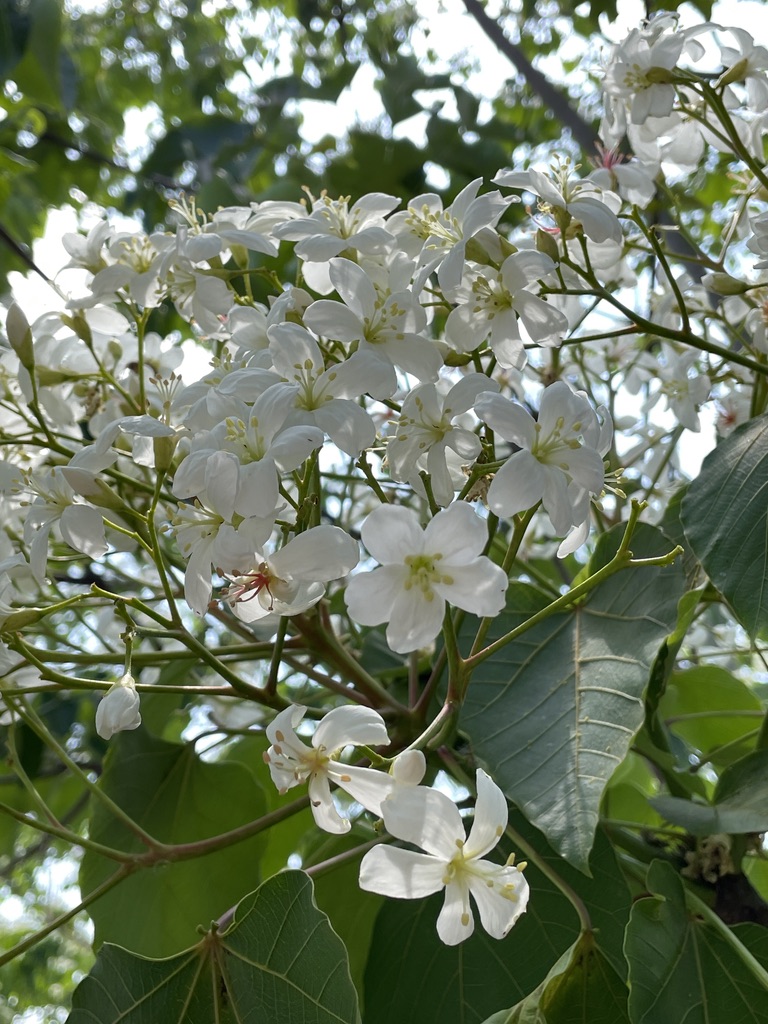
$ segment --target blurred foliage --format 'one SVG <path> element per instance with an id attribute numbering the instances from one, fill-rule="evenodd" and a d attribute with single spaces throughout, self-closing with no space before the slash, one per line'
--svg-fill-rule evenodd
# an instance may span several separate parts
<path id="1" fill-rule="evenodd" d="M 266 198 L 297 198 L 302 186 L 338 194 L 357 193 L 362 187 L 410 197 L 426 189 L 425 161 L 444 170 L 445 193 L 454 193 L 477 175 L 492 176 L 520 146 L 547 145 L 562 134 L 562 124 L 513 65 L 498 97 L 481 99 L 466 85 L 473 65 L 457 32 L 456 54 L 428 53 L 429 60 L 418 60 L 411 40 L 416 29 L 430 36 L 416 5 L 402 0 L 292 0 L 257 4 L 242 0 L 113 0 L 81 6 L 76 0 L 5 0 L 0 6 L 0 69 L 4 82 L 0 112 L 0 282 L 10 270 L 29 269 L 29 245 L 44 231 L 47 208 L 92 203 L 141 216 L 148 229 L 164 221 L 168 194 L 182 189 L 196 192 L 202 209 Z M 522 5 L 504 5 L 497 24 L 505 34 L 506 46 L 528 61 L 552 55 L 573 32 L 586 37 L 598 30 L 598 19 L 616 17 L 616 0 L 595 0 L 575 6 L 553 0 L 522 0 Z M 312 145 L 302 139 L 303 99 L 334 103 L 364 64 L 374 68 L 384 115 Z M 422 111 L 426 117 L 426 148 L 406 137 L 393 138 L 393 128 Z M 126 126 L 147 124 L 145 142 L 137 149 L 126 142 Z M 698 0 L 697 7 L 707 17 L 712 3 Z M 588 114 L 589 96 L 578 97 Z"/>

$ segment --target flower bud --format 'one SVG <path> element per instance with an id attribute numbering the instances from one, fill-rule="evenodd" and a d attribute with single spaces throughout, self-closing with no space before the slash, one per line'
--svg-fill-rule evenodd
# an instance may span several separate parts
<path id="1" fill-rule="evenodd" d="M 10 344 L 24 367 L 31 372 L 34 368 L 34 355 L 32 333 L 25 315 L 15 301 L 9 308 L 6 321 L 6 333 Z"/>
<path id="2" fill-rule="evenodd" d="M 103 739 L 108 740 L 117 732 L 136 729 L 142 722 L 139 708 L 140 702 L 133 677 L 128 673 L 109 688 L 97 707 L 95 719 L 96 731 Z"/>
<path id="3" fill-rule="evenodd" d="M 748 290 L 749 286 L 746 282 L 741 281 L 724 272 L 715 272 L 703 275 L 702 280 L 704 287 L 720 295 L 733 295 L 742 294 Z"/>

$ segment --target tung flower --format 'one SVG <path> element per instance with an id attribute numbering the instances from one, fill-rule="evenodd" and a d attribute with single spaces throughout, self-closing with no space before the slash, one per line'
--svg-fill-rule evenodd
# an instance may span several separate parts
<path id="1" fill-rule="evenodd" d="M 483 858 L 496 846 L 506 827 L 508 814 L 506 801 L 500 789 L 484 771 L 477 770 L 477 800 L 473 824 L 467 838 L 459 810 L 451 799 L 442 793 L 425 787 L 402 788 L 382 804 L 382 812 L 386 828 L 393 836 L 420 847 L 424 853 L 388 846 L 378 846 L 366 854 L 361 864 L 359 883 L 362 889 L 391 897 L 422 898 L 445 889 L 445 900 L 437 922 L 438 935 L 447 945 L 456 945 L 473 934 L 474 923 L 470 899 L 471 894 L 477 907 L 483 927 L 493 938 L 503 938 L 526 909 L 529 895 L 528 884 L 520 869 L 509 864 L 501 866 Z"/>
<path id="2" fill-rule="evenodd" d="M 416 513 L 406 507 L 382 505 L 369 515 L 362 527 L 362 539 L 366 548 L 382 565 L 371 572 L 352 577 L 347 587 L 346 600 L 351 618 L 363 625 L 373 626 L 388 621 L 387 641 L 393 652 L 406 653 L 429 644 L 440 633 L 446 602 L 480 616 L 496 616 L 503 607 L 508 580 L 502 569 L 481 553 L 487 541 L 487 525 L 466 503 L 456 502 L 438 513 L 423 531 Z"/>
<path id="3" fill-rule="evenodd" d="M 280 712 L 266 729 L 271 745 L 264 755 L 273 781 L 281 794 L 307 780 L 313 816 L 318 827 L 330 833 L 343 834 L 350 830 L 350 821 L 339 815 L 331 796 L 330 782 L 334 782 L 367 809 L 380 816 L 382 802 L 394 787 L 392 777 L 381 771 L 346 764 L 336 759 L 344 747 L 351 745 L 381 746 L 390 742 L 383 719 L 374 709 L 358 706 L 343 706 L 332 709 L 320 722 L 308 746 L 295 732 L 306 711 L 305 707 L 293 706 Z"/>

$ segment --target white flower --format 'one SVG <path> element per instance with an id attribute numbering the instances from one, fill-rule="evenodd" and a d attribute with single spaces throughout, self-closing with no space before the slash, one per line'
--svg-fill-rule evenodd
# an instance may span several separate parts
<path id="1" fill-rule="evenodd" d="M 601 494 L 604 482 L 603 455 L 610 445 L 612 425 L 606 412 L 602 424 L 583 393 L 575 393 L 561 380 L 546 388 L 542 395 L 538 420 L 534 419 L 523 406 L 491 393 L 481 395 L 475 405 L 476 412 L 501 438 L 520 446 L 495 475 L 488 492 L 488 505 L 499 516 L 510 516 L 532 507 L 540 500 L 551 521 L 556 533 L 563 536 L 573 527 L 583 527 L 588 520 L 590 495 Z"/>
<path id="2" fill-rule="evenodd" d="M 414 239 L 422 241 L 420 263 L 437 269 L 438 282 L 444 291 L 459 287 L 463 271 L 467 244 L 473 237 L 483 234 L 486 229 L 494 227 L 513 199 L 502 197 L 498 191 L 477 195 L 484 179 L 478 178 L 468 184 L 457 196 L 448 208 L 443 209 L 440 197 L 432 193 L 418 196 L 411 201 L 406 212 L 394 215 L 388 223 L 388 229 L 398 231 L 400 245 L 407 251 L 412 248 Z"/>
<path id="3" fill-rule="evenodd" d="M 620 99 L 629 104 L 631 121 L 635 124 L 642 124 L 649 116 L 662 117 L 669 115 L 674 105 L 675 94 L 673 71 L 684 49 L 686 38 L 684 32 L 677 32 L 652 38 L 641 29 L 634 29 L 616 50 L 606 72 L 604 85 L 607 97 Z"/>
<path id="4" fill-rule="evenodd" d="M 589 179 L 572 180 L 571 165 L 567 159 L 553 164 L 551 176 L 534 169 L 523 172 L 501 169 L 493 180 L 501 186 L 524 189 L 540 197 L 539 209 L 543 213 L 552 214 L 561 232 L 569 227 L 571 219 L 580 223 L 585 234 L 594 242 L 603 242 L 609 239 L 619 244 L 623 240 L 621 225 L 615 213 L 621 207 L 621 200 L 615 193 L 601 190 Z"/>
<path id="5" fill-rule="evenodd" d="M 340 449 L 350 455 L 356 455 L 373 444 L 376 432 L 374 423 L 370 416 L 355 400 L 366 392 L 377 398 L 391 396 L 395 376 L 390 366 L 364 352 L 356 353 L 342 362 L 325 369 L 322 353 L 315 338 L 305 329 L 295 324 L 287 323 L 269 327 L 270 351 L 276 371 L 282 375 L 285 382 L 272 385 L 263 397 L 277 408 L 294 409 L 287 422 L 313 425 L 325 432 Z"/>
<path id="6" fill-rule="evenodd" d="M 447 507 L 453 500 L 456 488 L 447 461 L 447 450 L 452 450 L 466 463 L 471 463 L 481 452 L 481 442 L 473 431 L 455 423 L 456 419 L 470 410 L 479 394 L 485 391 L 498 389 L 498 385 L 483 374 L 468 374 L 448 388 L 448 381 L 442 380 L 436 385 L 429 383 L 417 386 L 408 393 L 403 403 L 395 437 L 388 441 L 387 460 L 392 478 L 397 481 L 409 483 L 418 493 L 423 494 L 423 484 L 417 473 L 424 469 L 429 473 L 434 498 L 439 505 Z"/>
<path id="7" fill-rule="evenodd" d="M 312 210 L 307 216 L 288 221 L 274 228 L 273 235 L 278 238 L 298 241 L 294 252 L 303 259 L 313 262 L 324 262 L 348 249 L 354 249 L 367 255 L 387 250 L 392 244 L 392 235 L 384 229 L 384 216 L 392 211 L 400 202 L 399 198 L 381 193 L 371 193 L 363 196 L 350 207 L 349 197 L 332 200 L 324 192 L 317 198 L 307 193 Z"/>
<path id="8" fill-rule="evenodd" d="M 487 541 L 487 525 L 465 502 L 458 502 L 439 512 L 423 531 L 415 512 L 402 506 L 382 505 L 369 515 L 362 527 L 362 540 L 369 553 L 382 564 L 372 571 L 354 576 L 347 586 L 346 599 L 350 617 L 362 625 L 373 626 L 388 622 L 387 641 L 393 652 L 407 653 L 430 644 L 441 630 L 446 602 L 480 616 L 496 616 L 503 607 L 508 580 L 502 569 L 481 553 Z"/>
<path id="9" fill-rule="evenodd" d="M 525 353 L 517 322 L 519 317 L 533 342 L 540 343 L 561 338 L 568 327 L 568 320 L 559 310 L 536 295 L 530 286 L 555 270 L 555 263 L 544 254 L 534 251 L 521 251 L 508 256 L 498 271 L 483 266 L 471 274 L 469 287 L 458 288 L 451 298 L 459 304 L 449 314 L 446 324 L 446 340 L 461 352 L 473 351 L 490 335 L 490 345 L 500 365 L 505 368 L 520 369 L 525 362 Z"/>
<path id="10" fill-rule="evenodd" d="M 663 345 L 664 360 L 659 362 L 657 372 L 660 386 L 644 406 L 645 410 L 651 409 L 662 395 L 666 398 L 668 408 L 674 415 L 680 425 L 694 432 L 700 432 L 700 422 L 698 406 L 708 400 L 712 384 L 709 376 L 698 371 L 695 364 L 700 354 L 694 350 L 688 350 L 678 355 L 671 346 Z"/>
<path id="11" fill-rule="evenodd" d="M 109 688 L 97 707 L 95 719 L 96 731 L 104 740 L 109 740 L 117 732 L 137 729 L 141 723 L 140 702 L 133 677 L 129 674 L 125 674 Z"/>
<path id="12" fill-rule="evenodd" d="M 292 706 L 280 712 L 266 729 L 271 745 L 264 755 L 272 780 L 282 794 L 307 780 L 313 816 L 318 827 L 331 833 L 342 834 L 350 830 L 350 821 L 339 815 L 331 796 L 330 782 L 334 782 L 363 806 L 380 817 L 382 802 L 392 790 L 393 780 L 387 773 L 343 763 L 336 759 L 344 747 L 351 745 L 379 746 L 390 743 L 383 719 L 374 709 L 358 706 L 336 707 L 326 714 L 315 730 L 309 747 L 295 732 L 305 713 L 306 707 Z"/>
<path id="13" fill-rule="evenodd" d="M 315 302 L 305 311 L 304 324 L 317 334 L 346 343 L 358 343 L 359 351 L 369 354 L 388 365 L 397 366 L 421 380 L 436 380 L 442 362 L 439 351 L 429 338 L 421 333 L 426 327 L 428 317 L 407 287 L 398 288 L 400 275 L 393 273 L 392 287 L 385 288 L 377 287 L 363 268 L 349 260 L 338 258 L 330 261 L 329 278 L 343 302 L 324 299 Z M 393 373 L 391 393 L 395 390 L 396 382 Z"/>
<path id="14" fill-rule="evenodd" d="M 334 526 L 322 525 L 299 534 L 273 554 L 263 556 L 252 571 L 232 577 L 225 598 L 234 608 L 235 614 L 243 621 L 254 622 L 268 615 L 296 615 L 315 605 L 325 593 L 325 583 L 345 576 L 359 561 L 358 544 L 343 530 Z"/>
<path id="15" fill-rule="evenodd" d="M 365 855 L 361 864 L 359 883 L 362 889 L 397 898 L 422 898 L 445 889 L 444 903 L 437 922 L 438 935 L 447 945 L 455 945 L 472 935 L 474 924 L 470 895 L 476 904 L 483 927 L 493 938 L 504 938 L 526 908 L 529 896 L 528 884 L 521 870 L 509 864 L 501 866 L 483 858 L 496 845 L 506 829 L 508 814 L 506 801 L 500 789 L 484 771 L 477 769 L 477 799 L 472 827 L 467 838 L 459 810 L 450 798 L 438 791 L 421 787 L 400 789 L 382 804 L 382 812 L 386 828 L 395 837 L 418 846 L 426 852 L 420 853 L 390 846 L 378 846 Z"/>
<path id="16" fill-rule="evenodd" d="M 108 551 L 102 515 L 91 505 L 78 502 L 75 492 L 68 482 L 62 467 L 55 467 L 38 476 L 29 475 L 26 485 L 38 496 L 29 506 L 24 526 L 24 540 L 29 546 L 29 560 L 33 575 L 39 583 L 43 583 L 46 568 L 49 536 L 54 524 L 58 525 L 63 540 L 72 548 L 94 559 L 100 559 Z"/>

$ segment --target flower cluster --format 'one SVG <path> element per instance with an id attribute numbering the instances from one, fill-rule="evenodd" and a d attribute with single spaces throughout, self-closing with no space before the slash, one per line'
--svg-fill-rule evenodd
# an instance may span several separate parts
<path id="1" fill-rule="evenodd" d="M 690 31 L 668 14 L 646 22 L 606 55 L 602 81 L 606 107 L 596 168 L 581 168 L 565 152 L 542 164 L 500 168 L 489 185 L 473 179 L 450 202 L 431 192 L 408 198 L 379 193 L 250 203 L 205 213 L 181 195 L 172 201 L 167 227 L 148 233 L 102 222 L 64 239 L 79 285 L 60 310 L 30 319 L 15 305 L 8 312 L 0 358 L 0 523 L 0 657 L 3 723 L 24 712 L 26 696 L 48 687 L 102 690 L 126 667 L 95 709 L 95 732 L 105 740 L 140 725 L 139 696 L 179 654 L 209 675 L 183 698 L 198 709 L 217 687 L 205 713 L 224 731 L 266 726 L 268 770 L 281 792 L 307 781 L 315 823 L 338 835 L 352 827 L 330 784 L 382 820 L 389 837 L 424 852 L 381 843 L 362 860 L 361 886 L 388 895 L 417 897 L 446 889 L 439 934 L 453 944 L 472 932 L 471 896 L 489 933 L 501 938 L 525 908 L 529 890 L 518 868 L 484 859 L 506 829 L 506 800 L 487 774 L 477 770 L 477 804 L 468 836 L 454 801 L 422 783 L 434 701 L 449 665 L 447 718 L 460 704 L 477 660 L 495 653 L 482 644 L 516 584 L 538 582 L 555 603 L 581 572 L 594 523 L 605 530 L 627 518 L 626 492 L 641 495 L 655 521 L 688 477 L 677 441 L 697 431 L 706 445 L 767 407 L 762 377 L 768 352 L 767 55 L 746 32 L 706 25 Z M 734 188 L 712 214 L 722 231 L 702 235 L 689 260 L 647 208 L 662 190 L 671 209 L 693 173 L 704 176 L 712 165 Z M 395 720 L 389 772 L 350 762 L 345 750 L 389 745 L 388 714 Z M 235 725 L 222 699 L 259 707 Z M 339 703 L 311 730 L 302 709 Z"/>
<path id="2" fill-rule="evenodd" d="M 455 803 L 443 793 L 420 784 L 427 766 L 423 754 L 413 749 L 396 756 L 389 773 L 344 762 L 338 759 L 346 746 L 389 744 L 384 720 L 373 709 L 343 705 L 328 712 L 315 729 L 308 746 L 295 731 L 307 709 L 292 706 L 279 713 L 266 729 L 271 745 L 264 755 L 274 782 L 282 793 L 307 780 L 312 813 L 320 829 L 339 834 L 350 829 L 350 819 L 341 817 L 332 799 L 329 783 L 333 782 L 381 820 L 391 837 L 421 848 L 421 854 L 398 846 L 378 845 L 364 856 L 360 869 L 360 888 L 395 898 L 421 898 L 445 889 L 444 905 L 436 924 L 441 941 L 454 946 L 470 936 L 475 926 L 469 896 L 474 898 L 483 927 L 493 938 L 502 939 L 526 909 L 530 891 L 521 866 L 515 866 L 511 857 L 504 866 L 485 859 L 504 834 L 508 816 L 507 802 L 501 790 L 481 768 L 476 773 L 477 798 L 470 834 L 466 836 L 461 815 Z"/>

